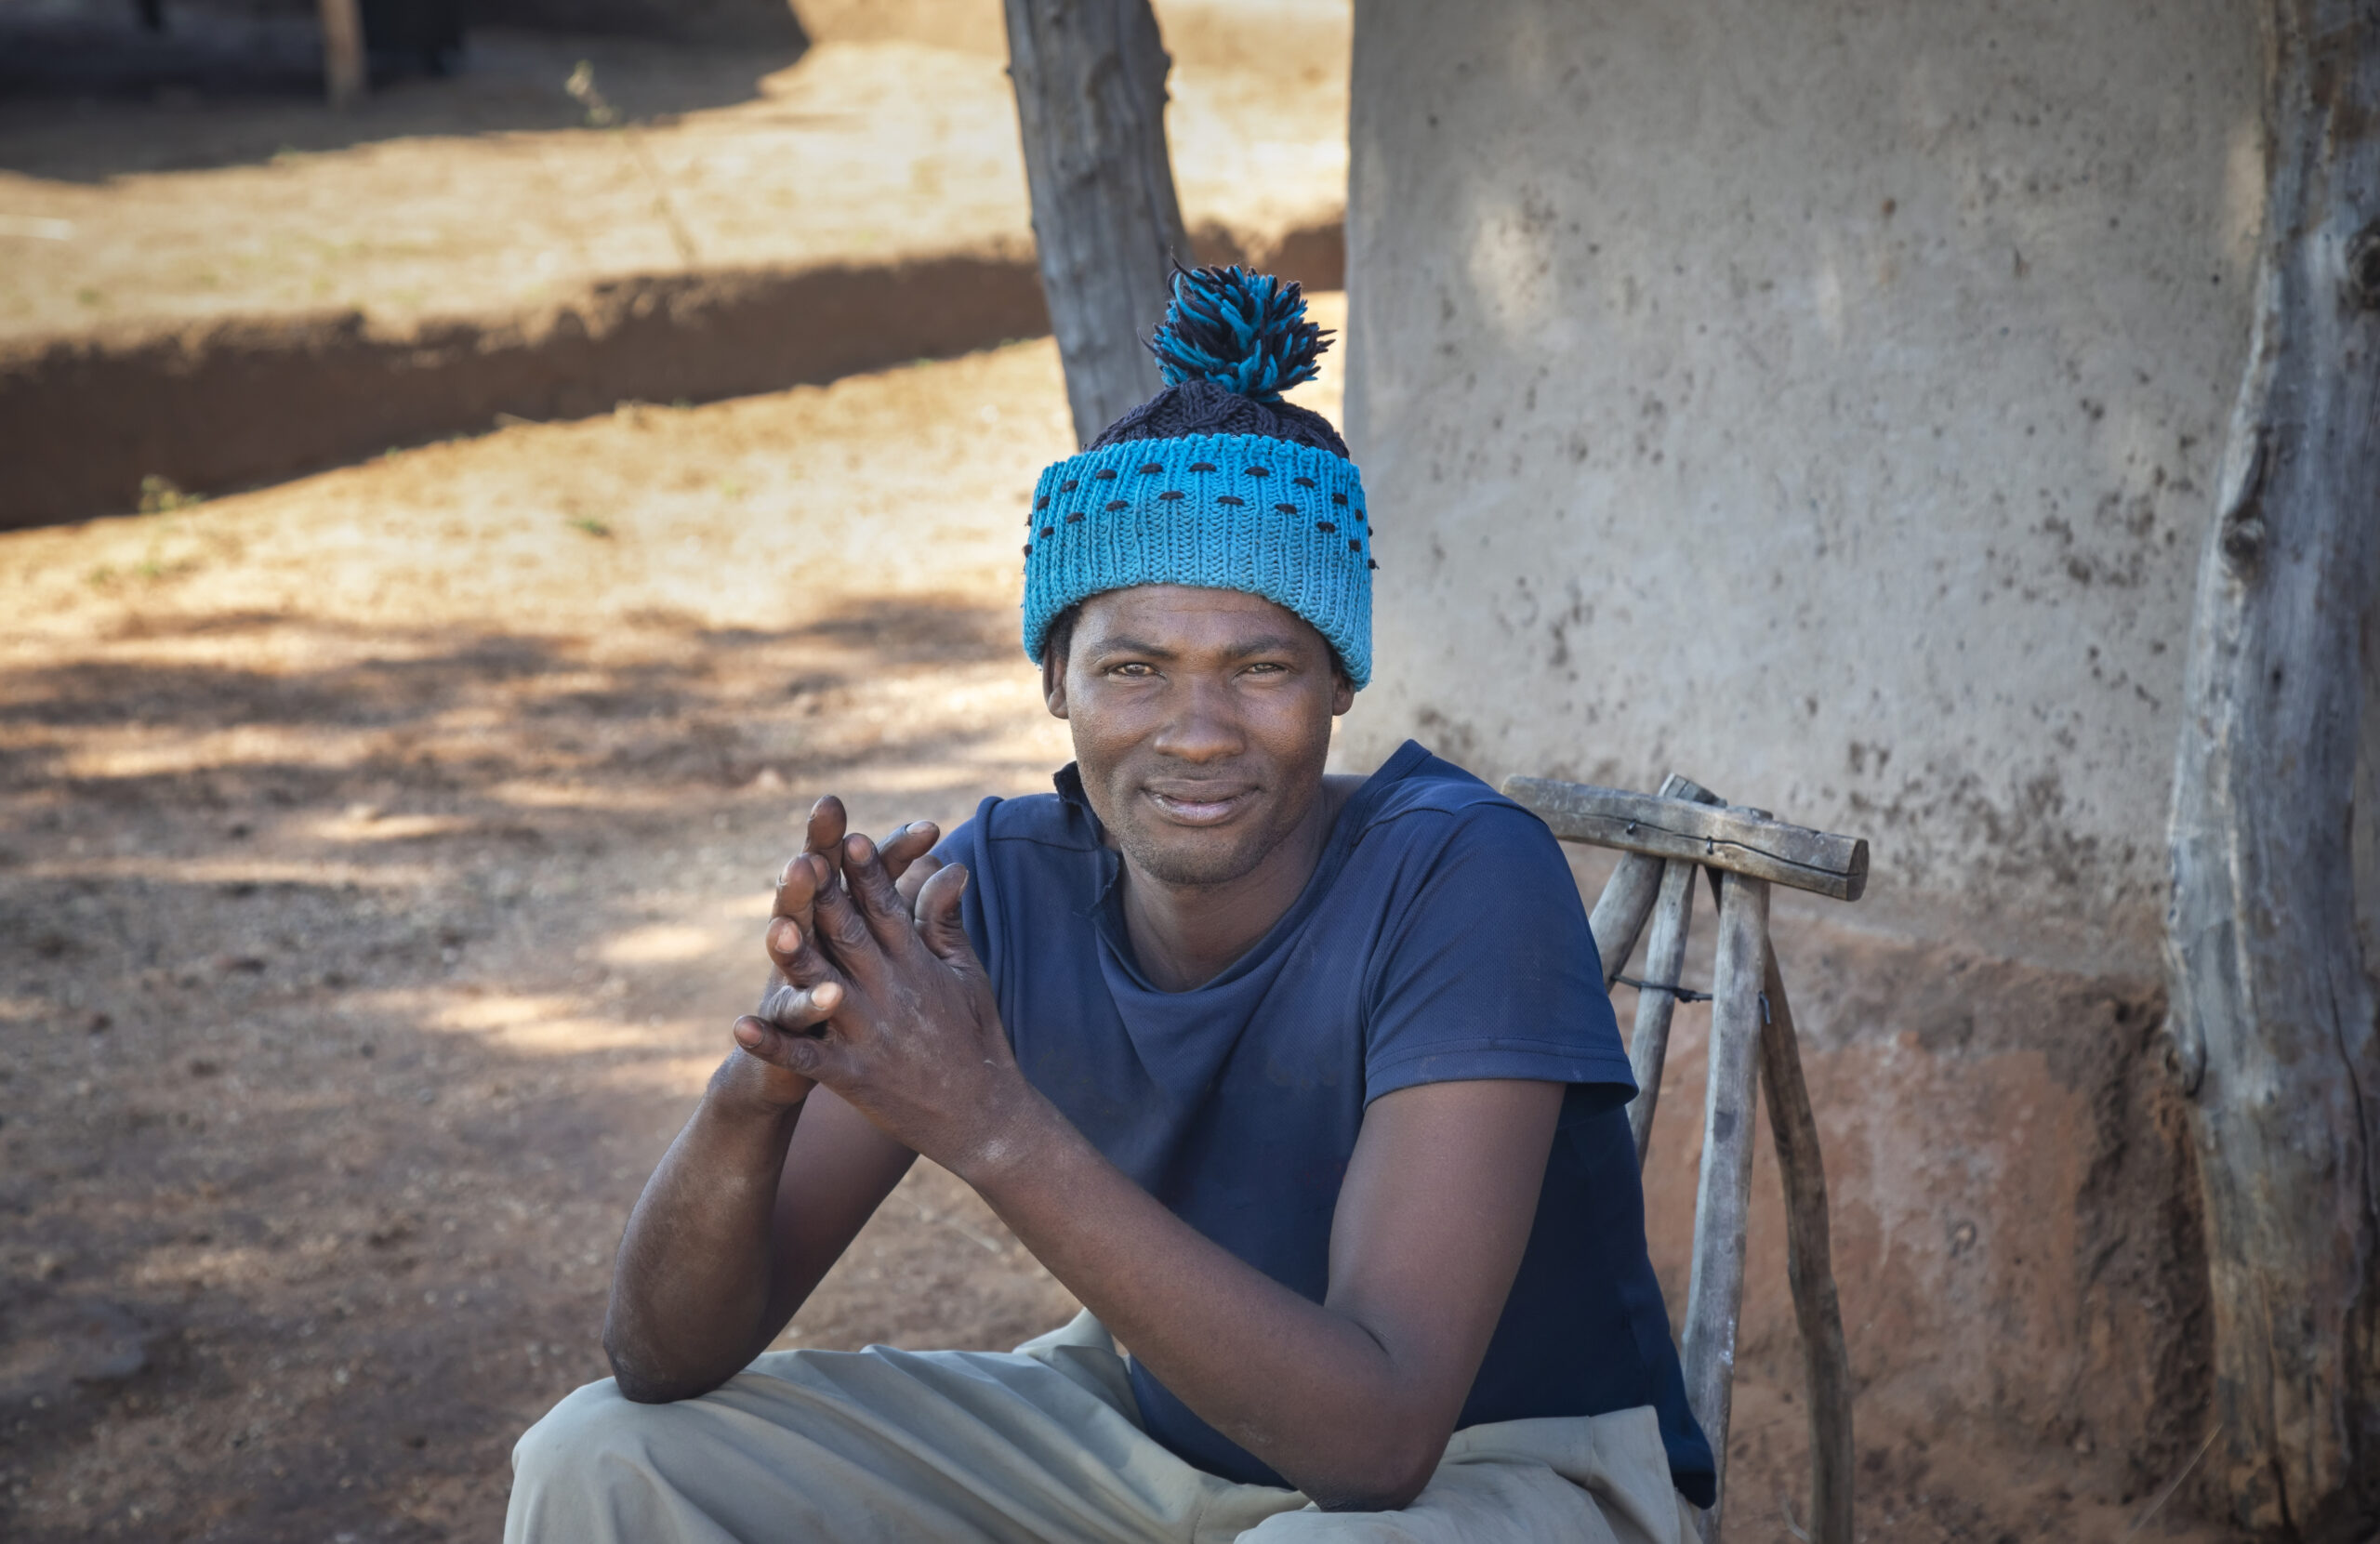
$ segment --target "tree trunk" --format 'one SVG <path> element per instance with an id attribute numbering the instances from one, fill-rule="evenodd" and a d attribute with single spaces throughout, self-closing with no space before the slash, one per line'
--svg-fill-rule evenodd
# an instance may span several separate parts
<path id="1" fill-rule="evenodd" d="M 368 88 L 366 51 L 359 0 L 317 0 L 324 44 L 326 97 L 334 108 L 346 108 L 360 99 Z"/>
<path id="2" fill-rule="evenodd" d="M 2268 0 L 2268 191 L 2251 356 L 2229 430 L 2215 518 L 2202 557 L 2174 795 L 2167 945 L 2175 1057 L 2193 1099 L 2215 1309 L 2217 1458 L 2210 1482 L 2235 1523 L 2270 1539 L 2361 1540 L 2380 1515 L 2380 1040 L 2373 982 L 2360 953 L 2352 857 L 2357 824 L 2380 819 L 2380 810 L 2354 808 L 2365 652 L 2380 621 L 2380 7 L 2368 0 Z"/>
<path id="3" fill-rule="evenodd" d="M 1164 315 L 1173 258 L 1191 258 L 1172 180 L 1164 125 L 1169 63 L 1148 0 L 1005 0 L 1006 23 L 1042 281 L 1064 366 L 1077 439 L 1086 443 L 1120 415 L 1153 395 L 1162 383 L 1144 341 Z"/>

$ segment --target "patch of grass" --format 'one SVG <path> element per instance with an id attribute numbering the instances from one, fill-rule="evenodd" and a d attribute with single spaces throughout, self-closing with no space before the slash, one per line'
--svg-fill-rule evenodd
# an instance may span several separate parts
<path id="1" fill-rule="evenodd" d="M 106 304 L 105 297 L 99 289 L 87 286 L 77 289 L 76 299 L 81 305 L 90 308 L 99 308 Z"/>
<path id="2" fill-rule="evenodd" d="M 205 502 L 203 495 L 184 492 L 169 480 L 160 475 L 151 474 L 142 478 L 139 511 L 143 514 L 161 514 L 196 507 Z"/>
<path id="3" fill-rule="evenodd" d="M 602 520 L 589 516 L 579 516 L 566 521 L 570 527 L 595 538 L 608 538 L 613 534 L 612 528 Z"/>

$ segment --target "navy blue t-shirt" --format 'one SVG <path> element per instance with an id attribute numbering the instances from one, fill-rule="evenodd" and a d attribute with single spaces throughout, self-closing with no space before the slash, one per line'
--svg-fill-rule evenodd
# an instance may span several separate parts
<path id="1" fill-rule="evenodd" d="M 1214 980 L 1178 994 L 1154 988 L 1133 961 L 1115 886 L 1120 868 L 1070 766 L 1057 775 L 1058 795 L 988 800 L 938 851 L 971 869 L 962 912 L 1024 1073 L 1109 1159 L 1194 1228 L 1276 1280 L 1317 1302 L 1327 1295 L 1329 1233 L 1342 1181 L 1369 1101 L 1408 1086 L 1441 1081 L 1524 1078 L 1568 1084 L 1529 1243 L 1458 1425 L 1656 1406 L 1676 1485 L 1705 1506 L 1714 1492 L 1712 1455 L 1688 1410 L 1663 1302 L 1646 1254 L 1641 1187 L 1624 1105 L 1635 1091 L 1580 900 L 1556 841 L 1537 817 L 1409 741 L 1350 798 L 1302 895 L 1260 942 Z M 1202 1420 L 1134 1360 L 1130 1375 L 1147 1432 L 1191 1464 L 1236 1482 L 1282 1485 L 1279 1475 Z"/>

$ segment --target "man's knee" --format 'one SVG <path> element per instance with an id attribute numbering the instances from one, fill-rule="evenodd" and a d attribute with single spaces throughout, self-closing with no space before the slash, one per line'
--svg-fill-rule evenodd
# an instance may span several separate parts
<path id="1" fill-rule="evenodd" d="M 622 1458 L 640 1458 L 645 1451 L 651 1429 L 668 1406 L 639 1405 L 625 1398 L 611 1379 L 582 1386 L 565 1397 L 519 1438 L 512 1454 L 516 1486 L 536 1486 L 557 1483 L 583 1485 Z"/>

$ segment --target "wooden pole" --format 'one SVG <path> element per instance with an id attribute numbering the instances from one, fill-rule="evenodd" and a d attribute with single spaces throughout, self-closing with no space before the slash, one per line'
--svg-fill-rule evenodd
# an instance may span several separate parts
<path id="1" fill-rule="evenodd" d="M 323 35 L 326 94 L 332 107 L 342 110 L 360 99 L 368 90 L 365 46 L 359 0 L 319 0 L 319 18 Z"/>
<path id="2" fill-rule="evenodd" d="M 1676 993 L 1680 979 L 1686 953 L 1697 869 L 1691 863 L 1673 859 L 1663 864 L 1659 892 L 1646 949 L 1633 1026 L 1628 1049 L 1632 1070 L 1639 1089 L 1628 1111 L 1640 1168 L 1645 1161 L 1657 1108 Z"/>
<path id="3" fill-rule="evenodd" d="M 2351 808 L 2363 713 L 2380 710 L 2363 656 L 2380 635 L 2380 10 L 2368 0 L 2267 0 L 2267 195 L 2249 363 L 2229 429 L 2215 517 L 2202 550 L 2186 673 L 2171 825 L 2167 950 L 2175 1057 L 2192 1104 L 2210 1260 L 2217 1440 L 2214 1484 L 2233 1523 L 2269 1539 L 2363 1538 L 2380 1521 L 2380 1041 L 2370 963 L 2360 957 L 2350 833 L 2380 818 L 2380 810 Z"/>
<path id="4" fill-rule="evenodd" d="M 1606 991 L 1611 988 L 1633 951 L 1656 901 L 1663 873 L 1662 861 L 1643 854 L 1628 853 L 1620 857 L 1588 918 L 1600 959 Z"/>
<path id="5" fill-rule="evenodd" d="M 1853 1395 L 1840 1306 L 1831 1273 L 1829 1206 L 1818 1134 L 1799 1057 L 1797 1033 L 1777 958 L 1771 949 L 1765 970 L 1767 1020 L 1761 1036 L 1761 1082 L 1778 1162 L 1787 1212 L 1789 1280 L 1805 1353 L 1812 1471 L 1810 1541 L 1814 1544 L 1853 1544 Z"/>
<path id="6" fill-rule="evenodd" d="M 1176 198 L 1164 126 L 1169 63 L 1149 0 L 1004 0 L 1007 32 L 1042 282 L 1064 372 L 1077 440 L 1086 444 L 1117 417 L 1155 393 L 1162 382 L 1144 342 L 1164 314 L 1172 263 L 1192 257 Z"/>
<path id="7" fill-rule="evenodd" d="M 1615 867 L 1591 913 L 1590 927 L 1599 953 L 1606 992 L 1613 984 L 1635 947 L 1659 892 L 1664 871 L 1660 858 L 1637 851 L 1626 851 Z M 1508 776 L 1501 791 L 1546 819 L 1559 838 L 1609 844 L 1594 834 L 1574 835 L 1566 832 L 1533 798 L 1538 787 L 1567 790 L 1574 786 Z M 1656 798 L 1712 805 L 1725 803 L 1716 794 L 1681 774 L 1667 774 Z"/>
<path id="8" fill-rule="evenodd" d="M 1699 1520 L 1704 1544 L 1716 1541 L 1726 1497 L 1727 1444 L 1738 1324 L 1741 1298 L 1764 987 L 1769 949 L 1767 928 L 1769 885 L 1764 880 L 1729 871 L 1723 877 L 1705 1101 L 1705 1140 L 1699 1179 L 1695 1231 L 1682 1354 L 1688 1403 L 1712 1446 L 1720 1494 Z"/>

